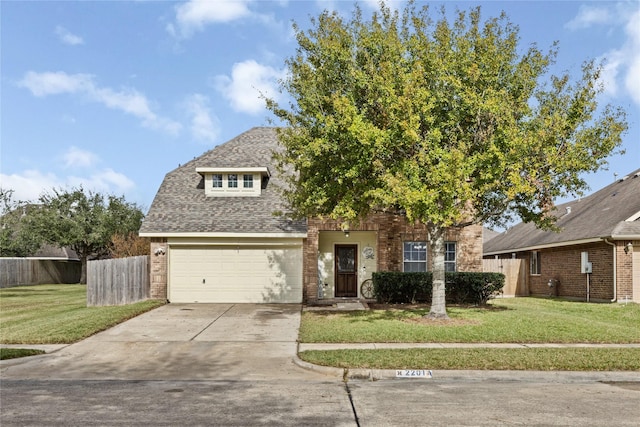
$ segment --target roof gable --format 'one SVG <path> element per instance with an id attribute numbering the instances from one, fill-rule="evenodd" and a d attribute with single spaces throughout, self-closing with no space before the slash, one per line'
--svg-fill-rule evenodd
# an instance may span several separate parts
<path id="1" fill-rule="evenodd" d="M 622 239 L 631 235 L 640 236 L 640 220 L 637 219 L 640 214 L 640 168 L 625 177 L 586 197 L 556 206 L 557 226 L 561 229 L 559 233 L 537 229 L 533 223 L 522 223 L 518 224 L 491 240 L 485 243 L 484 248 L 485 255 L 550 246 L 558 246 L 566 243 L 607 238 L 617 238 Z"/>
<path id="2" fill-rule="evenodd" d="M 306 233 L 306 223 L 302 221 L 291 221 L 282 216 L 275 216 L 274 212 L 288 212 L 288 207 L 277 188 L 285 184 L 277 170 L 272 156 L 273 152 L 280 149 L 275 128 L 256 127 L 216 147 L 197 158 L 168 173 L 165 177 L 144 220 L 140 231 L 141 235 L 159 235 L 193 233 Z M 204 176 L 197 171 L 218 169 L 226 170 L 243 168 L 267 168 L 271 173 L 268 184 L 262 188 L 260 197 L 206 197 L 204 187 Z"/>

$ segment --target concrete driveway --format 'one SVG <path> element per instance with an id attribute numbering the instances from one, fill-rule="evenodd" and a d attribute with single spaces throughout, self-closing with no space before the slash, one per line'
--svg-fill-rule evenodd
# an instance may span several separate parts
<path id="1" fill-rule="evenodd" d="M 319 378 L 319 374 L 307 371 L 293 364 L 296 349 L 301 307 L 296 304 L 168 304 L 134 318 L 106 331 L 47 355 L 11 360 L 1 363 L 2 379 L 169 380 L 259 380 L 295 378 Z"/>

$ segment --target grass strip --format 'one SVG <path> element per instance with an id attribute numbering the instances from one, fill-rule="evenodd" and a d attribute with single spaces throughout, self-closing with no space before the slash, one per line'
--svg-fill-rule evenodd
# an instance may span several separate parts
<path id="1" fill-rule="evenodd" d="M 43 354 L 46 352 L 42 350 L 32 349 L 10 348 L 0 348 L 0 360 L 4 360 Z"/>
<path id="2" fill-rule="evenodd" d="M 122 306 L 86 307 L 86 285 L 37 285 L 0 289 L 0 343 L 7 344 L 59 344 L 76 342 L 164 304 L 163 300 L 149 300 Z"/>
<path id="3" fill-rule="evenodd" d="M 640 371 L 640 349 L 565 348 L 561 349 L 536 348 L 520 349 L 391 349 L 369 350 L 332 350 L 322 351 L 312 350 L 301 352 L 298 356 L 303 360 L 317 365 L 344 368 L 393 369 L 488 370 L 527 370 L 550 371 Z"/>

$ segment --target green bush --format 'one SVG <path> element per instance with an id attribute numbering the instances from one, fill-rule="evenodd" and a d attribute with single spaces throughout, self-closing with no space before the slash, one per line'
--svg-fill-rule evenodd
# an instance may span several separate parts
<path id="1" fill-rule="evenodd" d="M 379 303 L 402 303 L 431 302 L 432 272 L 375 272 L 372 277 L 376 298 Z M 500 273 L 460 272 L 450 272 L 445 274 L 445 295 L 447 303 L 483 305 L 504 287 L 504 275 Z"/>
<path id="2" fill-rule="evenodd" d="M 431 272 L 374 272 L 372 276 L 375 294 L 378 302 L 383 303 L 412 303 L 424 301 L 431 297 L 432 276 Z"/>

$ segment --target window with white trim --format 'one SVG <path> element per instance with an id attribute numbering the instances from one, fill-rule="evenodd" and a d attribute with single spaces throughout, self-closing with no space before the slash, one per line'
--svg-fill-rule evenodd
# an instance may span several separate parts
<path id="1" fill-rule="evenodd" d="M 540 275 L 541 273 L 541 259 L 540 252 L 538 251 L 532 251 L 530 254 L 530 275 Z"/>
<path id="2" fill-rule="evenodd" d="M 253 188 L 253 175 L 249 174 L 244 174 L 243 177 L 243 188 Z"/>
<path id="3" fill-rule="evenodd" d="M 223 175 L 221 174 L 213 174 L 212 177 L 212 184 L 213 188 L 222 188 L 223 186 Z"/>
<path id="4" fill-rule="evenodd" d="M 403 247 L 403 271 L 408 272 L 423 272 L 427 271 L 427 242 L 412 241 L 410 242 L 404 242 Z"/>
<path id="5" fill-rule="evenodd" d="M 236 174 L 231 174 L 227 175 L 228 184 L 228 188 L 237 188 L 238 186 L 238 175 Z"/>
<path id="6" fill-rule="evenodd" d="M 445 242 L 445 272 L 456 272 L 456 242 Z"/>

